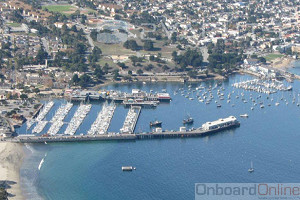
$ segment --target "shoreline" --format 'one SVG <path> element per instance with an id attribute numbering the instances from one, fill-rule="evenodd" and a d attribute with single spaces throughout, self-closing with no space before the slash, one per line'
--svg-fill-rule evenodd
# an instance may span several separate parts
<path id="1" fill-rule="evenodd" d="M 9 142 L 0 142 L 0 184 L 6 188 L 9 195 L 9 199 L 16 200 L 24 200 L 23 191 L 22 193 L 20 182 L 20 169 L 22 165 L 24 156 L 23 145 Z"/>

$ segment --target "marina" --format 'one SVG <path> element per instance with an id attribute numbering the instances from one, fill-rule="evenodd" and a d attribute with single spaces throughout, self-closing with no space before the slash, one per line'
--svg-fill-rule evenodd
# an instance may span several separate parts
<path id="1" fill-rule="evenodd" d="M 81 103 L 71 118 L 64 120 L 67 115 L 73 106 L 70 102 L 61 104 L 58 109 L 54 114 L 52 119 L 48 121 L 51 125 L 48 130 L 43 131 L 47 124 L 46 120 L 37 123 L 31 133 L 35 134 L 62 135 L 74 135 L 80 127 L 84 119 L 88 114 L 91 106 L 101 104 L 103 105 L 101 110 L 97 111 L 95 118 L 89 118 L 91 121 L 90 127 L 84 129 L 79 135 L 93 135 L 104 134 L 112 135 L 112 133 L 119 134 L 130 134 L 170 132 L 174 132 L 178 127 L 171 128 L 166 125 L 163 131 L 151 117 L 148 122 L 148 128 L 145 128 L 146 124 L 137 128 L 138 124 L 138 120 L 142 109 L 147 113 L 155 112 L 153 109 L 144 109 L 148 106 L 142 106 L 151 102 L 155 102 L 156 106 L 163 107 L 172 105 L 173 100 L 165 104 L 154 98 L 155 96 L 171 98 L 166 89 L 160 89 L 165 93 L 155 92 L 150 88 L 150 92 L 143 91 L 139 89 L 129 89 L 129 91 L 118 91 L 108 88 L 99 94 L 109 96 L 110 100 L 106 100 L 98 103 L 94 102 L 87 106 Z M 195 102 L 193 105 L 215 110 L 211 106 L 220 110 L 227 109 L 228 106 L 235 110 L 243 104 L 247 108 L 244 112 L 234 113 L 242 118 L 248 118 L 247 109 L 253 112 L 258 108 L 262 110 L 272 106 L 278 107 L 282 105 L 287 106 L 291 104 L 299 106 L 299 93 L 292 91 L 292 86 L 285 82 L 273 80 L 260 80 L 247 77 L 247 81 L 240 79 L 234 81 L 231 85 L 231 89 L 226 88 L 222 82 L 193 84 L 182 85 L 172 92 L 172 99 L 182 98 L 187 102 Z M 121 128 L 116 127 L 113 118 L 115 110 L 119 110 L 121 105 L 128 104 L 124 109 L 127 113 Z M 183 124 L 187 129 L 199 126 L 197 118 L 191 118 L 189 113 L 185 118 L 178 119 L 178 124 Z M 41 119 L 50 109 L 54 102 L 46 102 L 37 119 Z M 292 101 L 288 101 L 287 95 L 292 97 Z M 159 124 L 165 124 L 165 120 L 161 120 Z M 121 97 L 125 97 L 126 100 L 120 101 Z M 92 95 L 97 95 L 97 93 L 88 92 Z M 193 113 L 191 114 L 197 116 L 197 114 Z"/>
<path id="2" fill-rule="evenodd" d="M 297 131 L 300 125 L 294 120 L 300 117 L 298 103 L 300 85 L 298 81 L 290 84 L 294 89 L 290 91 L 279 91 L 275 93 L 269 94 L 232 87 L 234 83 L 252 80 L 250 76 L 236 76 L 225 82 L 213 81 L 191 84 L 163 83 L 140 85 L 139 83 L 120 85 L 116 84 L 105 86 L 104 90 L 118 90 L 130 93 L 135 87 L 150 93 L 150 89 L 158 92 L 164 89 L 171 94 L 172 101 L 168 103 L 161 103 L 154 109 L 142 109 L 133 134 L 121 134 L 120 131 L 130 108 L 126 107 L 120 103 L 115 103 L 116 107 L 106 134 L 91 135 L 87 134 L 94 122 L 105 105 L 111 105 L 112 101 L 90 101 L 92 108 L 74 135 L 61 135 L 72 119 L 80 104 L 75 102 L 68 115 L 63 119 L 64 124 L 58 134 L 51 136 L 46 136 L 48 124 L 40 134 L 33 136 L 31 130 L 26 132 L 26 126 L 22 126 L 16 130 L 20 134 L 19 141 L 29 146 L 34 146 L 36 154 L 41 154 L 33 168 L 37 169 L 46 152 L 48 152 L 40 171 L 41 176 L 40 183 L 48 192 L 48 184 L 46 180 L 61 180 L 61 178 L 55 178 L 52 173 L 57 173 L 57 177 L 61 177 L 68 173 L 70 168 L 75 167 L 75 171 L 81 174 L 89 173 L 89 177 L 84 178 L 76 176 L 72 177 L 66 176 L 69 184 L 73 184 L 74 188 L 80 186 L 72 182 L 83 182 L 80 187 L 91 186 L 95 184 L 90 182 L 90 177 L 101 180 L 112 180 L 111 175 L 118 182 L 110 182 L 114 184 L 123 185 L 129 183 L 135 187 L 140 187 L 131 180 L 133 176 L 143 177 L 146 172 L 152 174 L 144 177 L 145 185 L 150 177 L 159 177 L 162 182 L 168 181 L 169 177 L 176 172 L 176 181 L 186 180 L 188 175 L 189 186 L 200 180 L 209 181 L 213 177 L 220 177 L 220 181 L 228 182 L 233 181 L 238 182 L 246 177 L 250 181 L 275 181 L 273 174 L 290 182 L 297 181 L 295 177 L 299 173 L 298 162 L 295 158 L 299 149 L 298 140 L 299 135 Z M 207 122 L 213 122 L 219 118 L 223 119 L 230 116 L 235 116 L 240 123 L 240 127 L 230 127 L 211 131 L 200 129 Z M 50 121 L 65 100 L 55 100 L 55 105 L 45 119 Z M 149 122 L 157 120 L 162 121 L 163 128 L 160 133 L 150 128 Z M 133 166 L 139 169 L 131 173 L 121 171 L 121 166 Z M 220 168 L 216 161 L 224 164 L 224 171 L 231 173 L 230 177 L 226 174 L 215 174 Z M 250 174 L 248 171 L 252 159 L 256 171 Z M 183 120 L 193 117 L 193 124 L 183 124 Z M 193 190 L 181 183 L 177 189 L 184 187 L 184 191 Z M 190 196 L 181 196 L 177 199 L 189 199 L 194 197 Z M 51 194 L 59 188 L 54 188 L 45 195 Z M 95 187 L 96 192 L 106 184 Z M 134 188 L 131 193 L 132 197 L 137 194 Z M 249 115 L 248 119 L 240 116 L 245 114 Z M 286 148 L 275 148 L 283 144 Z M 90 170 L 90 166 L 95 166 L 94 171 Z M 277 169 L 278 162 L 282 163 Z M 284 82 L 284 86 L 290 85 Z M 126 188 L 126 192 L 132 187 Z M 143 195 L 137 198 L 143 199 Z M 264 105 L 263 110 L 259 107 Z M 149 184 L 144 189 L 148 189 Z M 204 103 L 209 100 L 208 104 Z M 219 103 L 221 107 L 217 107 Z"/>

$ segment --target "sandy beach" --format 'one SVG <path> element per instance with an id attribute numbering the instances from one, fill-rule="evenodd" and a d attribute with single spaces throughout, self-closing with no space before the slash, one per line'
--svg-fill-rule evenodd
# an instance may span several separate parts
<path id="1" fill-rule="evenodd" d="M 20 186 L 20 169 L 22 162 L 24 154 L 23 150 L 23 146 L 24 145 L 15 143 L 7 142 L 0 142 L 0 183 L 6 187 L 9 194 L 9 199 L 18 200 L 23 200 L 22 192 Z"/>

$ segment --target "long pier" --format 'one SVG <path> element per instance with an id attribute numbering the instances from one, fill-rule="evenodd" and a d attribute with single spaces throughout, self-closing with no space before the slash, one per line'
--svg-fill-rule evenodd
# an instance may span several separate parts
<path id="1" fill-rule="evenodd" d="M 190 131 L 181 131 L 183 132 L 178 131 L 172 132 L 170 131 L 157 133 L 157 132 L 133 134 L 116 134 L 112 133 L 100 135 L 72 135 L 74 136 L 66 135 L 59 135 L 46 137 L 38 136 L 29 136 L 23 135 L 13 138 L 9 141 L 19 143 L 38 143 L 61 142 L 78 142 L 99 141 L 103 141 L 126 140 L 130 140 L 153 139 L 176 138 L 199 137 L 211 135 L 223 131 L 227 129 L 232 129 L 240 126 L 240 122 L 238 122 L 225 126 L 208 130 L 200 128 Z"/>

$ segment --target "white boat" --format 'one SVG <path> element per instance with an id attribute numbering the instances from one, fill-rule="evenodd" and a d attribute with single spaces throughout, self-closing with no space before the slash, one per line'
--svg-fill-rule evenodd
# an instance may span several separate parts
<path id="1" fill-rule="evenodd" d="M 250 173 L 254 172 L 253 163 L 251 160 L 251 166 L 248 170 L 249 174 Z"/>
<path id="2" fill-rule="evenodd" d="M 247 118 L 249 117 L 248 114 L 244 114 L 240 115 L 240 117 Z"/>

